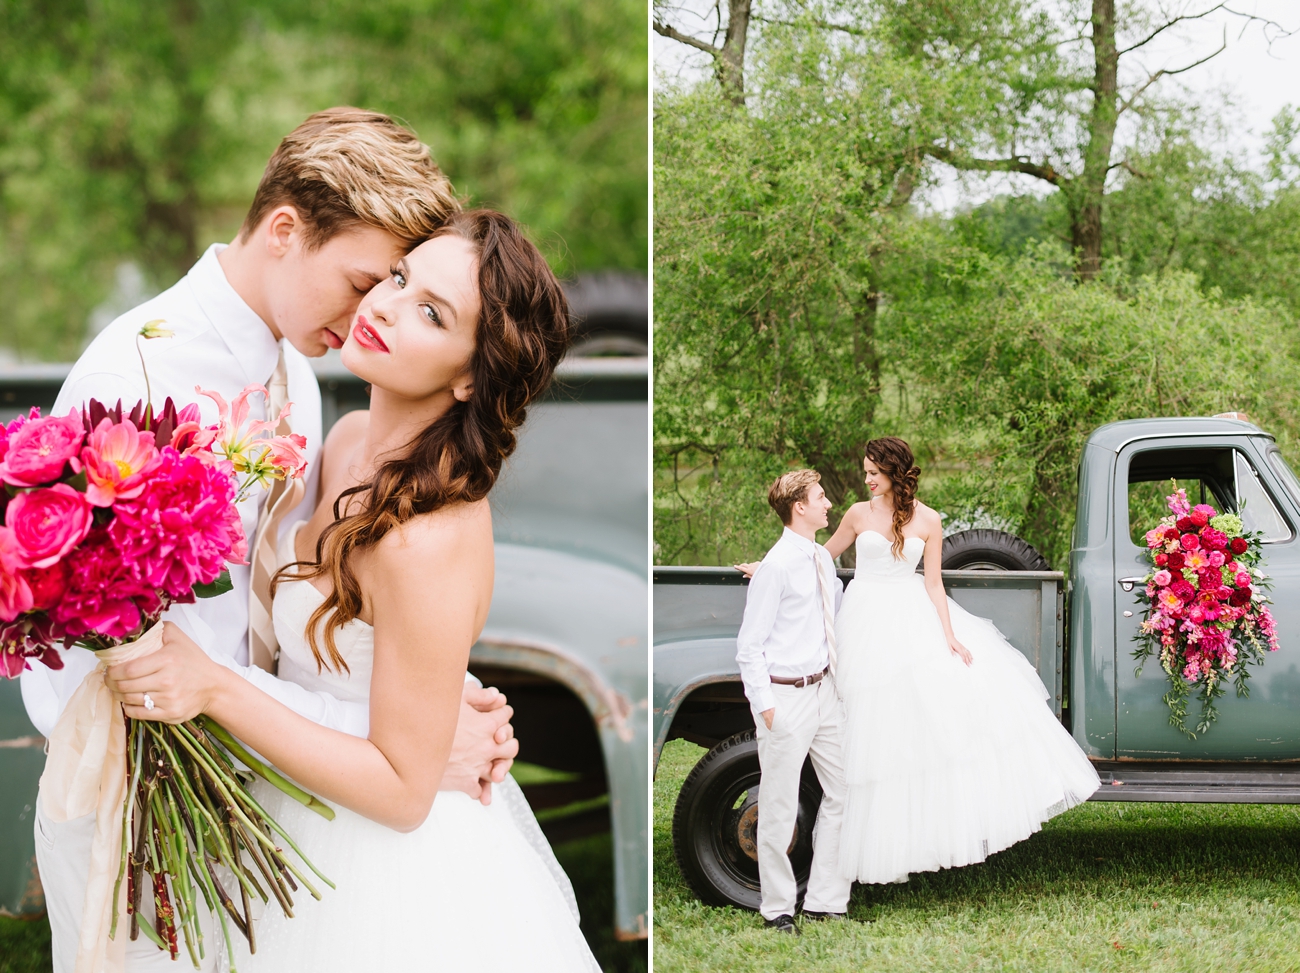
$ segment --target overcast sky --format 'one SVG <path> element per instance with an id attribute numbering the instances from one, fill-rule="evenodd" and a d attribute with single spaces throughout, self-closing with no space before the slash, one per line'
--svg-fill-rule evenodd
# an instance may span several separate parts
<path id="1" fill-rule="evenodd" d="M 1220 102 L 1222 92 L 1229 93 L 1237 109 L 1225 117 L 1231 118 L 1235 144 L 1256 156 L 1273 117 L 1288 103 L 1300 106 L 1300 0 L 1236 0 L 1230 8 L 1268 18 L 1297 33 L 1285 38 L 1275 30 L 1220 11 L 1202 20 L 1187 22 L 1169 30 L 1140 53 L 1140 66 L 1150 71 L 1177 68 L 1217 50 L 1227 29 L 1227 49 L 1209 62 L 1175 78 L 1165 78 L 1159 82 L 1169 94 L 1179 85 L 1196 101 Z M 928 191 L 924 204 L 947 213 L 964 203 L 968 205 L 1001 192 L 1043 191 L 1043 183 L 1026 176 L 1008 175 L 965 180 L 964 186 L 953 176 L 943 178 L 939 186 Z M 708 76 L 712 66 L 707 55 L 655 34 L 652 48 L 657 82 L 668 79 L 692 80 Z M 685 28 L 692 24 L 690 10 L 709 11 L 709 0 L 681 0 L 684 6 L 675 25 Z M 1192 13 L 1214 5 L 1215 0 L 1165 2 L 1165 6 Z M 712 21 L 696 15 L 695 23 L 702 32 L 712 26 Z M 1130 59 L 1129 71 L 1138 71 L 1138 62 Z"/>

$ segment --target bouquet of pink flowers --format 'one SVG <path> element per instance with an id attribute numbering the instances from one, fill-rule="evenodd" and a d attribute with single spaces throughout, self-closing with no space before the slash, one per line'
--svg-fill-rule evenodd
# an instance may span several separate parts
<path id="1" fill-rule="evenodd" d="M 1157 654 L 1171 686 L 1163 698 L 1170 710 L 1170 724 L 1194 740 L 1218 718 L 1213 701 L 1224 693 L 1223 682 L 1231 678 L 1240 697 L 1248 696 L 1248 664 L 1263 662 L 1265 652 L 1279 649 L 1275 626 L 1263 592 L 1268 577 L 1263 573 L 1259 533 L 1244 532 L 1242 519 L 1234 513 L 1219 514 L 1210 504 L 1191 505 L 1184 490 L 1174 485 L 1174 492 L 1166 498 L 1171 513 L 1145 534 L 1153 570 L 1145 577 L 1145 618 L 1135 639 L 1139 644 L 1133 655 L 1139 660 L 1138 673 L 1151 654 Z M 1187 729 L 1187 702 L 1194 686 L 1202 704 L 1195 731 Z"/>
<path id="2" fill-rule="evenodd" d="M 128 413 L 93 401 L 65 416 L 41 416 L 37 408 L 0 429 L 0 674 L 13 679 L 34 659 L 61 669 L 59 646 L 80 645 L 101 653 L 101 666 L 77 691 L 87 699 L 81 714 L 96 712 L 122 752 L 94 758 L 95 787 L 62 782 L 86 778 L 85 735 L 67 713 L 52 735 L 46 778 L 56 777 L 46 796 L 67 817 L 104 809 L 110 793 L 121 822 L 105 833 L 118 842 L 114 882 L 97 893 L 91 880 L 85 917 L 90 926 L 106 919 L 99 938 L 115 939 L 120 905 L 131 916 L 130 938 L 142 931 L 176 959 L 178 927 L 196 968 L 205 951 L 195 911 L 199 896 L 220 916 L 228 944 L 227 914 L 253 945 L 249 896 L 275 897 L 288 914 L 296 879 L 317 892 L 279 847 L 277 835 L 294 845 L 252 798 L 246 773 L 236 770 L 231 753 L 259 775 L 330 818 L 334 812 L 253 758 L 221 727 L 202 718 L 177 725 L 126 719 L 103 685 L 102 666 L 125 660 L 126 648 L 144 654 L 162 633 L 149 634 L 167 607 L 231 589 L 227 563 L 245 563 L 247 545 L 237 505 L 258 483 L 305 473 L 304 438 L 269 434 L 289 408 L 265 422 L 248 422 L 250 396 L 267 390 L 251 385 L 233 403 L 197 388 L 219 405 L 219 423 L 204 427 L 196 404 L 177 410 L 169 398 L 158 413 L 142 402 Z M 137 921 L 145 874 L 149 875 L 156 916 L 154 927 Z M 238 909 L 218 875 L 237 883 Z"/>

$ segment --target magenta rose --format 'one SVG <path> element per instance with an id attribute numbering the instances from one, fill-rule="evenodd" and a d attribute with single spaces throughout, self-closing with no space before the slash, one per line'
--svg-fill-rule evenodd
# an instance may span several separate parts
<path id="1" fill-rule="evenodd" d="M 20 493 L 11 500 L 5 512 L 5 524 L 13 530 L 27 566 L 41 568 L 54 564 L 85 538 L 92 526 L 92 508 L 83 494 L 64 483 L 50 487 Z"/>
<path id="2" fill-rule="evenodd" d="M 1194 534 L 1190 533 L 1185 533 L 1180 539 L 1180 543 L 1182 548 L 1187 551 L 1192 551 L 1198 549 L 1200 542 L 1198 537 Z"/>
<path id="3" fill-rule="evenodd" d="M 1237 574 L 1234 578 L 1234 582 L 1238 588 L 1242 588 L 1249 587 L 1251 583 L 1251 576 L 1244 571 Z"/>
<path id="4" fill-rule="evenodd" d="M 23 564 L 22 553 L 13 531 L 6 527 L 0 527 L 0 621 L 10 622 L 32 608 L 32 593 L 26 580 L 20 572 Z"/>
<path id="5" fill-rule="evenodd" d="M 9 484 L 20 487 L 38 486 L 56 479 L 62 475 L 65 465 L 71 461 L 75 472 L 81 470 L 77 455 L 85 436 L 82 417 L 74 411 L 63 417 L 45 417 L 28 420 L 15 432 L 9 436 L 7 449 L 0 464 L 0 479 Z"/>
<path id="6" fill-rule="evenodd" d="M 1197 508 L 1187 517 L 1197 528 L 1204 527 L 1208 523 L 1209 517 L 1201 510 Z"/>

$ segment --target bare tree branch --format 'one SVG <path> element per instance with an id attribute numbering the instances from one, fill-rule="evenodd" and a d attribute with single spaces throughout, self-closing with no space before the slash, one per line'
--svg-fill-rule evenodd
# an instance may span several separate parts
<path id="1" fill-rule="evenodd" d="M 982 159 L 968 156 L 940 145 L 928 145 L 920 148 L 920 153 L 944 162 L 958 169 L 991 172 L 1016 172 L 1030 175 L 1057 186 L 1067 185 L 1070 181 L 1069 176 L 1056 170 L 1048 163 L 1036 164 L 1023 157 L 1003 159 Z"/>
<path id="2" fill-rule="evenodd" d="M 1150 179 L 1149 175 L 1133 166 L 1129 160 L 1125 159 L 1118 162 L 1112 163 L 1108 168 L 1108 172 L 1117 168 L 1122 168 L 1129 172 L 1136 177 L 1144 179 Z"/>
<path id="3" fill-rule="evenodd" d="M 717 57 L 721 52 L 721 48 L 715 46 L 699 40 L 681 32 L 670 25 L 666 25 L 656 20 L 653 25 L 655 32 L 661 35 L 696 48 Z"/>
<path id="4" fill-rule="evenodd" d="M 1150 42 L 1163 32 L 1181 22 L 1201 19 L 1221 9 L 1226 8 L 1227 0 L 1223 1 L 1197 14 L 1181 15 L 1163 24 L 1140 41 L 1119 51 L 1117 55 L 1121 56 L 1144 46 Z"/>
<path id="5" fill-rule="evenodd" d="M 837 24 L 818 18 L 799 21 L 780 20 L 752 14 L 752 19 L 767 24 L 790 27 L 811 26 L 826 30 L 837 31 L 856 36 L 868 36 L 868 32 L 864 30 L 850 26 Z"/>
<path id="6" fill-rule="evenodd" d="M 1152 74 L 1133 94 L 1122 103 L 1117 111 L 1117 116 L 1122 114 L 1133 106 L 1142 93 L 1162 77 L 1177 75 L 1191 70 L 1207 62 L 1222 53 L 1226 48 L 1226 26 L 1225 28 L 1223 42 L 1218 50 L 1200 59 L 1181 68 L 1169 70 L 1161 69 Z"/>

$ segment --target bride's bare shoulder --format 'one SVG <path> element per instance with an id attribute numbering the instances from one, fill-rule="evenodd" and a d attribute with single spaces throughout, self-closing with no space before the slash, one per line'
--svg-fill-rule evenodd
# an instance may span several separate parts
<path id="1" fill-rule="evenodd" d="M 416 569 L 431 573 L 443 570 L 461 570 L 475 563 L 484 562 L 490 566 L 493 558 L 491 507 L 486 499 L 470 503 L 456 503 L 413 518 L 390 530 L 375 547 L 376 561 L 389 568 Z"/>
<path id="2" fill-rule="evenodd" d="M 934 510 L 918 500 L 914 500 L 913 517 L 920 524 L 928 528 L 942 528 L 942 518 L 938 511 Z"/>

